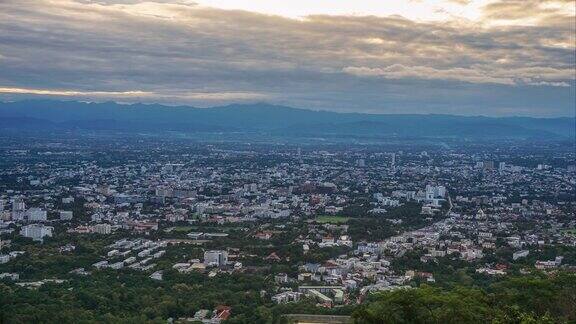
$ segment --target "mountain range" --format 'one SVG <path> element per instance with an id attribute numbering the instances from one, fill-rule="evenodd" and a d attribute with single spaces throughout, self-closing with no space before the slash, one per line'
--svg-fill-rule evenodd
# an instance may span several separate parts
<path id="1" fill-rule="evenodd" d="M 565 139 L 574 140 L 576 132 L 576 119 L 572 117 L 549 118 L 464 116 L 432 114 L 382 114 L 340 113 L 325 111 L 318 111 L 259 103 L 255 104 L 238 104 L 209 108 L 196 108 L 188 106 L 168 106 L 156 104 L 121 104 L 113 102 L 93 103 L 74 101 L 40 100 L 25 100 L 14 102 L 0 102 L 0 131 L 62 131 L 77 130 L 133 132 L 166 132 L 171 131 L 197 133 L 255 133 L 279 136 L 304 137 L 332 136 L 337 137 L 356 137 L 467 138 L 471 139 L 486 138 Z"/>

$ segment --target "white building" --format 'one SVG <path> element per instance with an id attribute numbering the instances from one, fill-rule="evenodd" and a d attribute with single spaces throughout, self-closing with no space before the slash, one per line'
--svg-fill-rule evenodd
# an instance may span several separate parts
<path id="1" fill-rule="evenodd" d="M 528 256 L 529 252 L 529 250 L 522 250 L 513 253 L 513 260 L 518 260 L 516 259 L 522 258 Z"/>
<path id="2" fill-rule="evenodd" d="M 97 224 L 93 226 L 93 232 L 99 234 L 110 234 L 111 232 L 111 225 L 104 223 L 102 224 Z"/>
<path id="3" fill-rule="evenodd" d="M 26 210 L 26 206 L 24 200 L 21 198 L 16 198 L 13 200 L 12 207 L 13 212 L 21 212 Z"/>
<path id="4" fill-rule="evenodd" d="M 163 271 L 159 270 L 161 271 L 157 271 L 153 273 L 153 274 L 149 276 L 150 278 L 155 280 L 162 281 L 163 279 Z"/>
<path id="5" fill-rule="evenodd" d="M 222 266 L 227 264 L 228 260 L 228 254 L 226 251 L 218 250 L 209 250 L 211 251 L 206 251 L 204 254 L 204 264 L 207 266 Z"/>
<path id="6" fill-rule="evenodd" d="M 43 241 L 43 238 L 47 236 L 48 237 L 52 237 L 53 233 L 53 227 L 49 226 L 45 226 L 41 224 L 29 224 L 31 225 L 23 226 L 20 232 L 21 235 L 25 237 L 31 238 L 36 241 Z"/>
<path id="7" fill-rule="evenodd" d="M 0 254 L 0 264 L 2 264 L 6 263 L 10 261 L 10 256 L 8 255 L 4 255 Z"/>
<path id="8" fill-rule="evenodd" d="M 287 292 L 283 292 L 276 295 L 272 296 L 272 300 L 278 304 L 292 302 L 297 302 L 302 298 L 303 294 L 299 292 L 293 292 L 289 291 Z"/>
<path id="9" fill-rule="evenodd" d="M 24 200 L 21 198 L 15 198 L 12 203 L 12 215 L 11 219 L 17 221 L 21 221 L 25 219 L 26 215 L 26 206 Z"/>
<path id="10" fill-rule="evenodd" d="M 435 198 L 444 198 L 446 195 L 446 188 L 443 186 L 437 186 L 427 185 L 426 188 L 426 198 L 427 200 L 431 200 Z"/>
<path id="11" fill-rule="evenodd" d="M 73 212 L 71 211 L 60 211 L 60 220 L 66 221 L 74 219 L 73 218 Z"/>
<path id="12" fill-rule="evenodd" d="M 74 198 L 72 197 L 64 197 L 66 198 L 62 198 L 62 203 L 65 204 L 69 204 L 74 202 Z"/>
<path id="13" fill-rule="evenodd" d="M 46 211 L 39 208 L 30 208 L 27 212 L 27 217 L 28 221 L 46 221 L 47 219 L 47 213 Z"/>

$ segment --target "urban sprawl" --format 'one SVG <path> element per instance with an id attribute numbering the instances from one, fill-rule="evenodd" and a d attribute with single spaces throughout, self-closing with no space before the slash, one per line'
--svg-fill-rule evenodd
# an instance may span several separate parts
<path id="1" fill-rule="evenodd" d="M 271 304 L 296 303 L 306 299 L 328 310 L 362 303 L 374 292 L 407 289 L 419 283 L 434 285 L 458 275 L 489 280 L 534 272 L 574 271 L 576 264 L 576 176 L 574 151 L 526 147 L 457 144 L 389 146 L 367 145 L 225 144 L 182 144 L 177 141 L 143 143 L 131 138 L 115 146 L 93 141 L 44 140 L 19 146 L 4 142 L 0 161 L 0 280 L 28 289 L 38 289 L 45 285 L 64 285 L 102 273 L 138 274 L 157 284 L 177 276 L 201 276 L 206 283 L 225 276 L 258 278 L 262 285 L 257 297 Z M 176 319 L 217 323 L 232 317 L 237 310 L 223 300 L 195 310 Z"/>

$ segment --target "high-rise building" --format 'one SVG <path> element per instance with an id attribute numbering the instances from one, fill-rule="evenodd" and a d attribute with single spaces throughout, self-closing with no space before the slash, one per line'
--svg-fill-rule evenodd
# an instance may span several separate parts
<path id="1" fill-rule="evenodd" d="M 484 161 L 483 164 L 484 170 L 493 170 L 494 168 L 494 161 Z"/>
<path id="2" fill-rule="evenodd" d="M 220 250 L 208 250 L 210 251 L 205 251 L 204 256 L 204 264 L 207 266 L 216 266 L 218 267 L 226 265 L 228 261 L 228 254 L 226 251 Z"/>
<path id="3" fill-rule="evenodd" d="M 431 199 L 440 198 L 444 198 L 446 195 L 446 187 L 444 186 L 437 186 L 427 185 L 426 188 L 426 199 L 431 200 Z"/>
<path id="4" fill-rule="evenodd" d="M 14 198 L 12 205 L 12 211 L 15 212 L 23 212 L 26 210 L 26 206 L 24 201 L 23 198 L 17 197 L 19 198 Z"/>
<path id="5" fill-rule="evenodd" d="M 21 221 L 25 219 L 26 215 L 26 206 L 24 201 L 23 198 L 19 197 L 18 198 L 14 198 L 12 202 L 12 215 L 11 219 L 15 221 Z"/>
<path id="6" fill-rule="evenodd" d="M 23 226 L 21 229 L 20 234 L 25 237 L 31 238 L 36 241 L 43 241 L 44 237 L 52 237 L 53 227 L 49 226 L 45 226 L 42 224 L 29 224 L 31 225 Z"/>
<path id="7" fill-rule="evenodd" d="M 94 233 L 101 234 L 110 234 L 111 232 L 111 225 L 104 223 L 100 224 L 97 224 L 93 226 L 93 229 Z"/>

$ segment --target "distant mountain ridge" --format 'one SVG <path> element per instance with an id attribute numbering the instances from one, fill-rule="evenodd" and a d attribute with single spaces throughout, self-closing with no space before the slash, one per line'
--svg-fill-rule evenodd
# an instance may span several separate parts
<path id="1" fill-rule="evenodd" d="M 239 104 L 209 108 L 196 108 L 188 106 L 167 106 L 156 104 L 120 104 L 112 102 L 92 103 L 73 101 L 41 100 L 26 100 L 15 102 L 0 102 L 0 130 L 32 129 L 37 130 L 92 130 L 132 132 L 137 131 L 156 132 L 171 131 L 194 132 L 249 133 L 256 132 L 273 134 L 279 136 L 327 136 L 432 137 L 494 138 L 574 139 L 576 135 L 576 119 L 571 117 L 550 118 L 459 116 L 454 115 L 380 114 L 342 113 L 318 111 L 259 103 L 243 105 Z"/>

